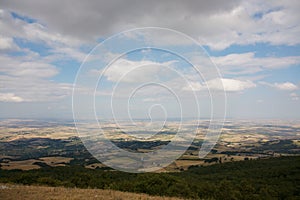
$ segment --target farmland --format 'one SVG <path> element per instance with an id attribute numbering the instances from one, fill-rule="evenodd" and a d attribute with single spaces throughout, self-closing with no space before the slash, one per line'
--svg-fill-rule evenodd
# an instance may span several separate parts
<path id="1" fill-rule="evenodd" d="M 203 141 L 204 131 L 208 121 L 203 121 L 197 130 L 198 134 L 182 156 L 169 165 L 154 172 L 143 174 L 134 174 L 117 171 L 100 162 L 86 149 L 71 122 L 57 122 L 53 123 L 36 121 L 29 122 L 25 121 L 11 120 L 13 121 L 1 121 L 0 138 L 0 180 L 4 185 L 13 184 L 35 185 L 31 187 L 15 186 L 7 186 L 8 188 L 15 187 L 17 191 L 25 195 L 23 199 L 30 198 L 28 191 L 35 195 L 37 189 L 46 195 L 50 190 L 54 192 L 53 198 L 77 198 L 81 198 L 81 190 L 70 188 L 94 188 L 97 190 L 82 190 L 82 194 L 86 193 L 98 195 L 99 189 L 105 189 L 101 193 L 111 195 L 104 198 L 113 199 L 142 198 L 150 199 L 146 196 L 130 196 L 131 194 L 114 192 L 115 191 L 142 193 L 153 196 L 161 196 L 197 199 L 242 199 L 247 196 L 251 199 L 272 199 L 277 198 L 282 199 L 300 196 L 299 181 L 300 127 L 298 121 L 259 122 L 247 121 L 225 123 L 221 137 L 210 153 L 204 158 L 198 158 L 198 151 Z M 122 138 L 123 133 L 108 121 L 105 125 L 108 136 L 115 145 L 129 152 L 152 152 L 168 144 L 174 137 L 176 122 L 167 125 L 162 131 L 150 138 L 145 139 L 128 137 Z M 62 191 L 69 190 L 75 196 L 55 196 L 55 191 Z M 185 122 L 183 129 L 188 137 L 193 127 L 191 127 L 192 122 Z M 1 195 L 7 195 L 9 189 L 1 190 Z M 119 163 L 127 162 L 126 157 L 118 160 Z M 46 188 L 40 186 L 54 186 L 59 188 Z"/>

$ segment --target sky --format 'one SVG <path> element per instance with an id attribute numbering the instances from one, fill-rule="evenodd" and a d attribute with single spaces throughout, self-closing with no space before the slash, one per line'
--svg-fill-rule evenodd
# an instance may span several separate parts
<path id="1" fill-rule="evenodd" d="M 166 115 L 171 118 L 197 116 L 198 112 L 195 108 L 199 103 L 202 118 L 209 118 L 211 114 L 211 100 L 207 91 L 214 94 L 215 110 L 222 110 L 223 96 L 226 91 L 226 117 L 240 119 L 300 119 L 300 2 L 296 0 L 278 1 L 216 1 L 181 1 L 177 0 L 153 1 L 116 0 L 112 1 L 93 0 L 89 1 L 70 0 L 36 1 L 31 0 L 21 1 L 12 0 L 8 1 L 0 0 L 0 118 L 59 118 L 72 119 L 72 93 L 74 85 L 78 98 L 76 112 L 83 113 L 89 109 L 88 100 L 91 91 L 97 82 L 89 83 L 93 80 L 98 81 L 96 100 L 97 117 L 102 118 L 110 118 L 116 115 L 122 119 L 128 117 L 128 106 L 131 110 L 132 118 L 143 118 L 151 115 L 155 118 L 162 118 Z M 204 48 L 200 50 L 210 55 L 200 59 L 194 55 L 195 47 L 175 34 L 158 31 L 143 35 L 140 45 L 157 46 L 163 49 L 171 49 L 189 58 L 205 77 L 198 76 L 192 66 L 183 59 L 167 51 L 142 49 L 121 55 L 122 50 L 136 47 L 135 42 L 141 39 L 139 34 L 122 34 L 123 42 L 110 42 L 104 52 L 99 51 L 88 59 L 84 59 L 96 45 L 123 31 L 144 27 L 160 27 L 177 31 L 187 35 Z M 82 68 L 91 76 L 76 80 L 76 75 Z M 207 67 L 216 66 L 221 76 L 216 76 L 206 73 L 207 69 L 211 73 L 217 71 Z M 104 67 L 115 57 L 119 58 L 103 73 Z M 199 99 L 192 101 L 190 95 L 195 93 Z M 84 68 L 87 62 L 93 64 L 93 68 Z M 131 94 L 134 98 L 127 101 Z M 104 80 L 98 80 L 101 74 Z"/>

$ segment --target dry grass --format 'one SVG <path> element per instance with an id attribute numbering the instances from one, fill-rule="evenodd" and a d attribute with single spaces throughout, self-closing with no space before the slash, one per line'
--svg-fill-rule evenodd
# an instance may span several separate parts
<path id="1" fill-rule="evenodd" d="M 73 161 L 73 158 L 63 157 L 42 157 L 38 159 L 41 160 L 48 165 L 53 167 L 60 166 L 64 166 L 66 165 L 61 163 L 69 163 L 72 159 Z"/>
<path id="2" fill-rule="evenodd" d="M 45 163 L 50 166 L 55 167 L 60 166 L 64 166 L 66 165 L 62 163 L 69 163 L 74 158 L 60 157 L 41 157 L 43 158 L 35 159 L 31 159 L 20 161 L 11 161 L 0 163 L 1 164 L 1 168 L 4 169 L 8 170 L 17 169 L 25 170 L 38 169 L 40 168 L 40 166 L 33 164 L 36 162 L 41 162 Z"/>
<path id="3" fill-rule="evenodd" d="M 11 170 L 14 169 L 29 170 L 34 169 L 38 169 L 41 167 L 37 165 L 32 164 L 36 162 L 40 162 L 39 160 L 31 159 L 27 160 L 19 161 L 10 161 L 7 163 L 1 163 L 1 169 Z"/>
<path id="4" fill-rule="evenodd" d="M 128 199 L 133 200 L 179 200 L 179 198 L 163 197 L 151 196 L 144 194 L 136 194 L 132 193 L 115 191 L 111 190 L 89 189 L 66 188 L 58 187 L 33 186 L 14 185 L 5 184 L 0 184 L 0 200 L 13 200 L 17 199 L 28 200 L 40 199 L 47 200 L 57 200 L 61 199 L 68 200 L 79 200 L 83 199 L 87 200 L 91 199 L 106 200 L 124 200 Z"/>
<path id="5" fill-rule="evenodd" d="M 106 167 L 104 164 L 100 163 L 92 163 L 94 164 L 86 165 L 85 168 L 92 169 L 96 169 L 97 167 L 102 168 L 102 167 Z"/>
<path id="6" fill-rule="evenodd" d="M 177 167 L 182 168 L 186 170 L 188 169 L 188 167 L 196 165 L 203 165 L 205 164 L 204 161 L 200 160 L 176 160 L 175 162 Z"/>
<path id="7" fill-rule="evenodd" d="M 16 128 L 6 128 L 4 124 L 0 129 L 0 140 L 7 142 L 20 139 L 24 139 L 37 138 L 35 137 L 41 138 L 62 139 L 67 139 L 67 138 L 76 136 L 76 132 L 74 128 L 74 127 L 61 126 L 47 127 L 32 128 L 28 127 L 24 127 L 20 126 Z"/>

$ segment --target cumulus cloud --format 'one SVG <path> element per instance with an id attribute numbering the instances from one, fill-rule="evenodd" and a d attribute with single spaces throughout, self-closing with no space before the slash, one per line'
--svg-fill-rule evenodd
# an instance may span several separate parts
<path id="1" fill-rule="evenodd" d="M 191 82 L 189 85 L 189 86 L 183 88 L 183 90 L 192 90 L 197 91 L 210 89 L 211 90 L 221 91 L 232 92 L 238 92 L 255 87 L 256 87 L 256 84 L 251 81 L 247 80 L 245 81 L 233 79 L 229 79 L 222 78 L 218 79 L 215 79 L 209 80 L 204 84 L 202 84 L 198 82 Z"/>
<path id="2" fill-rule="evenodd" d="M 46 24 L 43 24 L 37 21 L 28 21 L 20 16 L 13 15 L 9 10 L 0 10 L 0 90 L 1 96 L 0 101 L 5 102 L 20 102 L 55 101 L 71 95 L 72 84 L 68 83 L 60 83 L 50 80 L 54 77 L 59 74 L 59 70 L 54 63 L 58 61 L 71 60 L 82 60 L 85 55 L 80 49 L 83 43 L 71 36 L 65 36 L 48 28 Z M 37 45 L 38 49 L 31 50 L 30 47 Z M 24 45 L 18 46 L 17 40 Z"/>
<path id="3" fill-rule="evenodd" d="M 293 83 L 289 82 L 279 83 L 270 83 L 261 81 L 260 84 L 275 88 L 279 90 L 292 91 L 297 90 L 298 88 L 298 86 Z"/>
<path id="4" fill-rule="evenodd" d="M 10 93 L 0 93 L 0 102 L 22 102 L 24 101 L 21 97 L 14 95 L 16 94 Z"/>
<path id="5" fill-rule="evenodd" d="M 275 82 L 274 87 L 281 90 L 289 90 L 287 91 L 297 90 L 298 88 L 296 85 L 290 82 L 286 82 L 284 83 L 276 83 Z"/>
<path id="6" fill-rule="evenodd" d="M 251 88 L 256 87 L 256 83 L 255 85 L 253 82 L 246 80 L 248 81 L 244 81 L 232 79 L 227 79 L 221 78 L 223 79 L 220 79 L 223 85 L 223 88 L 222 85 L 216 79 L 207 81 L 207 83 L 208 87 L 217 90 L 223 90 L 223 89 L 228 92 L 234 92 L 243 91 L 243 90 Z"/>
<path id="7" fill-rule="evenodd" d="M 74 59 L 80 61 L 82 61 L 85 55 L 80 49 L 81 45 L 85 44 L 72 36 L 63 35 L 48 28 L 46 24 L 42 24 L 37 22 L 28 22 L 19 18 L 13 17 L 11 13 L 7 10 L 0 10 L 0 26 L 1 30 L 0 35 L 0 52 L 6 53 L 12 51 L 19 51 L 25 54 L 35 54 L 39 55 L 41 52 L 33 52 L 26 48 L 21 48 L 16 44 L 15 39 L 21 40 L 25 43 L 38 44 L 44 47 L 44 49 L 47 49 L 50 56 L 47 56 L 50 61 L 55 61 L 61 59 Z"/>
<path id="8" fill-rule="evenodd" d="M 191 90 L 193 91 L 197 91 L 204 90 L 205 88 L 205 86 L 199 82 L 193 81 L 191 82 L 189 82 L 187 86 L 183 87 L 184 92 L 185 91 L 189 91 Z"/>
<path id="9" fill-rule="evenodd" d="M 197 1 L 193 1 L 186 3 L 178 0 L 174 1 L 166 1 L 158 3 L 154 1 L 130 1 L 126 2 L 118 0 L 113 2 L 101 1 L 91 1 L 87 2 L 79 1 L 74 2 L 66 1 L 63 2 L 56 0 L 49 3 L 41 3 L 33 1 L 21 2 L 1 2 L 3 8 L 8 9 L 39 20 L 47 25 L 51 28 L 65 35 L 73 35 L 83 39 L 95 39 L 121 31 L 125 29 L 143 26 L 161 26 L 171 28 L 176 28 L 185 25 L 183 28 L 192 30 L 193 21 L 201 19 L 201 17 L 215 13 L 230 12 L 232 8 L 237 5 L 237 1 L 230 0 L 225 3 L 221 3 L 221 1 L 215 0 L 207 2 Z M 187 27 L 187 24 L 191 24 L 191 27 Z"/>
<path id="10" fill-rule="evenodd" d="M 9 37 L 5 37 L 0 35 L 0 51 L 15 51 L 19 49 L 18 46 L 14 43 L 13 39 Z"/>
<path id="11" fill-rule="evenodd" d="M 275 57 L 255 57 L 255 53 L 253 52 L 247 52 L 249 53 L 235 54 L 230 54 L 225 56 L 213 57 L 212 58 L 212 59 L 220 69 L 221 70 L 223 74 L 240 75 L 254 74 L 255 73 L 268 69 L 275 69 L 286 68 L 292 65 L 300 64 L 300 56 Z"/>
<path id="12" fill-rule="evenodd" d="M 27 57 L 15 57 L 13 60 L 11 57 L 7 56 L 3 55 L 5 56 L 0 56 L 0 72 L 16 77 L 24 77 L 24 76 L 33 78 L 36 77 L 44 78 L 51 77 L 57 74 L 58 74 L 58 69 L 53 65 L 46 63 L 41 60 L 37 59 L 38 60 L 33 60 Z"/>
<path id="13" fill-rule="evenodd" d="M 15 102 L 47 102 L 56 101 L 71 95 L 72 89 L 73 84 L 63 83 L 58 83 L 45 79 L 28 77 L 26 76 L 21 76 L 17 77 L 4 75 L 0 75 L 0 93 L 5 94 L 0 100 L 1 101 L 8 102 L 9 99 Z"/>
<path id="14" fill-rule="evenodd" d="M 72 87 L 72 83 L 61 83 L 53 81 L 60 72 L 55 63 L 68 60 L 81 62 L 85 55 L 86 45 L 92 45 L 112 35 L 129 28 L 156 26 L 174 29 L 185 33 L 204 45 L 214 50 L 222 50 L 234 45 L 245 45 L 261 43 L 275 45 L 300 45 L 300 32 L 299 17 L 300 4 L 298 0 L 276 1 L 245 1 L 230 0 L 225 2 L 220 0 L 205 1 L 191 0 L 193 1 L 168 0 L 160 2 L 154 1 L 117 0 L 108 2 L 95 0 L 89 1 L 71 0 L 62 1 L 56 0 L 45 2 L 31 0 L 25 1 L 1 1 L 0 18 L 0 102 L 21 102 L 54 101 L 70 95 Z M 293 65 L 300 65 L 300 56 L 272 57 L 256 57 L 254 52 L 240 53 L 212 58 L 227 78 L 217 79 L 210 78 L 205 82 L 197 81 L 193 79 L 188 84 L 176 76 L 168 78 L 168 86 L 178 90 L 200 91 L 207 90 L 207 86 L 216 91 L 239 92 L 256 87 L 254 80 L 247 77 L 266 70 L 286 68 Z M 168 76 L 155 61 L 130 61 L 121 59 L 110 68 L 105 74 L 106 79 L 115 83 L 130 70 L 131 72 L 122 79 L 125 86 L 147 81 L 156 81 L 157 75 Z M 149 98 L 144 101 L 152 101 L 156 96 L 161 97 L 163 93 L 169 95 L 168 91 L 154 87 L 145 89 L 143 95 Z M 287 81 L 286 83 L 265 83 L 274 88 L 294 92 L 298 87 Z M 165 38 L 158 35 L 156 42 L 171 45 L 181 45 L 185 42 L 171 37 Z M 41 47 L 45 52 L 29 49 L 31 44 Z M 119 95 L 128 94 L 129 88 L 121 88 Z M 299 98 L 296 93 L 291 93 L 291 98 L 295 100 Z M 134 70 L 137 65 L 144 65 L 145 67 Z M 112 90 L 103 92 L 103 94 L 110 94 Z M 21 45 L 16 41 L 22 41 L 25 45 Z M 15 55 L 9 54 L 15 51 Z M 111 57 L 105 55 L 108 60 Z M 162 63 L 168 65 L 171 63 Z"/>
<path id="15" fill-rule="evenodd" d="M 55 44 L 64 44 L 70 46 L 74 46 L 82 44 L 79 40 L 71 36 L 64 36 L 60 33 L 53 30 L 49 29 L 47 25 L 37 22 L 29 22 L 24 19 L 13 16 L 10 10 L 4 10 L 2 9 L 0 13 L 0 22 L 1 32 L 2 36 L 7 38 L 14 37 L 23 38 L 30 41 L 37 42 L 42 42 L 47 45 L 51 46 Z"/>
<path id="16" fill-rule="evenodd" d="M 300 42 L 298 35 L 300 35 L 299 18 L 299 10 L 300 6 L 299 2 L 294 0 L 270 2 L 252 1 L 240 1 L 232 0 L 224 2 L 219 0 L 207 1 L 191 1 L 169 0 L 157 3 L 156 1 L 137 1 L 133 0 L 125 1 L 117 0 L 112 2 L 102 1 L 62 1 L 54 0 L 50 2 L 20 1 L 11 0 L 1 2 L 1 6 L 5 9 L 13 11 L 39 20 L 40 24 L 45 24 L 51 29 L 62 35 L 79 39 L 83 41 L 93 41 L 127 29 L 146 26 L 157 26 L 175 29 L 186 33 L 205 45 L 218 50 L 226 48 L 233 44 L 254 44 L 260 42 L 265 42 L 276 45 L 280 44 L 291 45 L 299 44 Z M 170 43 L 179 42 L 170 40 Z M 43 33 L 38 37 L 44 37 Z"/>
<path id="17" fill-rule="evenodd" d="M 156 62 L 144 60 L 140 61 L 133 61 L 125 59 L 119 59 L 114 63 L 105 71 L 103 75 L 110 81 L 117 82 L 121 81 L 122 82 L 138 82 L 157 81 L 158 79 L 154 80 L 159 76 L 166 66 L 171 66 L 171 64 L 175 61 L 163 62 L 160 63 Z"/>
<path id="18" fill-rule="evenodd" d="M 25 56 L 18 56 L 13 59 L 6 55 L 0 55 L 0 90 L 1 96 L 0 101 L 5 102 L 22 102 L 45 101 L 54 101 L 62 98 L 67 96 L 71 94 L 72 84 L 62 83 L 58 83 L 50 80 L 50 79 L 59 73 L 58 69 L 53 65 L 45 63 L 42 60 L 35 57 L 33 61 L 31 57 Z"/>

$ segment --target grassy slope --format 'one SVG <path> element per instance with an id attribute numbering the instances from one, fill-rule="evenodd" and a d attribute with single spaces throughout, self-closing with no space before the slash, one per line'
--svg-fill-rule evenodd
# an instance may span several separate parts
<path id="1" fill-rule="evenodd" d="M 45 168 L 37 170 L 23 171 L 14 170 L 10 171 L 4 170 L 0 170 L 0 182 L 6 182 L 26 184 L 38 184 L 54 186 L 63 186 L 72 187 L 109 189 L 140 193 L 146 193 L 151 195 L 174 196 L 196 199 L 300 199 L 300 157 L 282 157 L 263 160 L 253 160 L 229 163 L 220 164 L 204 167 L 195 167 L 191 168 L 187 171 L 179 173 L 160 173 L 132 174 L 114 171 L 90 170 L 79 166 L 75 167 L 65 167 Z"/>
<path id="2" fill-rule="evenodd" d="M 125 199 L 132 200 L 179 200 L 179 198 L 163 197 L 151 196 L 144 194 L 137 194 L 110 190 L 92 189 L 67 188 L 59 187 L 35 186 L 14 185 L 10 184 L 0 184 L 0 200 L 13 200 L 17 199 L 28 200 L 40 199 L 47 200 L 69 199 L 76 200 L 80 200 L 84 199 L 87 200 L 91 199 L 104 200 L 127 200 Z"/>

